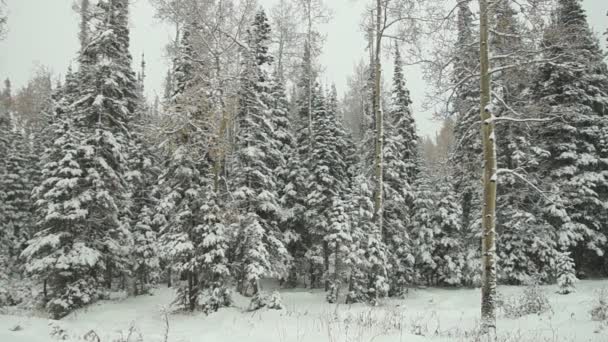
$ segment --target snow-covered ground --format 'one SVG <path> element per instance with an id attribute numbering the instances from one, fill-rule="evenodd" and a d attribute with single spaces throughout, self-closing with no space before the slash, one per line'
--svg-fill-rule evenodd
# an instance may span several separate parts
<path id="1" fill-rule="evenodd" d="M 272 342 L 305 342 L 412 341 L 475 341 L 474 331 L 479 317 L 479 289 L 426 289 L 412 290 L 406 299 L 385 301 L 380 307 L 370 307 L 364 304 L 350 305 L 331 305 L 326 303 L 322 292 L 300 289 L 281 291 L 285 310 L 262 310 L 255 312 L 246 312 L 248 299 L 236 296 L 234 307 L 223 309 L 217 313 L 207 316 L 201 313 L 168 315 L 169 327 L 168 342 Z M 65 329 L 69 340 L 84 341 L 83 336 L 92 329 L 101 337 L 102 342 L 112 342 L 122 335 L 124 341 L 130 327 L 135 328 L 130 341 L 139 341 L 137 337 L 141 334 L 145 342 L 163 341 L 166 327 L 163 310 L 169 306 L 174 296 L 173 290 L 160 286 L 153 295 L 101 302 L 72 314 L 60 321 L 51 321 L 40 317 L 9 315 L 0 316 L 0 342 L 44 342 L 57 340 L 49 335 L 51 323 Z M 588 280 L 577 283 L 577 292 L 569 295 L 557 295 L 553 286 L 542 287 L 550 301 L 552 310 L 540 315 L 530 315 L 517 319 L 508 319 L 499 311 L 498 329 L 500 341 L 608 341 L 608 329 L 599 329 L 600 324 L 591 320 L 589 311 L 597 297 L 597 291 L 608 286 L 608 280 Z M 524 288 L 500 286 L 498 290 L 504 297 L 519 295 Z M 17 331 L 11 331 L 17 324 L 22 328 Z"/>

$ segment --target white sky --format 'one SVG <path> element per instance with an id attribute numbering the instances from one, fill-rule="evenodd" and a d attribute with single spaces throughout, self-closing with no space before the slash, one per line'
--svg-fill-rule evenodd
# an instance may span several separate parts
<path id="1" fill-rule="evenodd" d="M 7 0 L 9 12 L 9 31 L 5 40 L 0 43 L 0 79 L 10 78 L 15 89 L 25 85 L 36 65 L 48 66 L 55 74 L 63 74 L 70 63 L 75 64 L 76 52 L 78 48 L 78 18 L 71 8 L 72 0 Z M 365 41 L 359 27 L 362 9 L 369 0 L 326 0 L 326 4 L 334 11 L 334 19 L 324 27 L 327 39 L 320 61 L 325 67 L 324 83 L 335 83 L 340 94 L 345 90 L 348 76 L 352 73 L 354 64 L 365 55 Z M 154 9 L 147 0 L 132 0 L 131 45 L 135 68 L 139 65 L 141 53 L 145 53 L 147 65 L 146 87 L 149 97 L 153 96 L 155 92 L 162 93 L 162 82 L 168 66 L 163 54 L 163 47 L 173 33 L 171 29 L 159 23 L 154 17 Z M 421 78 L 420 72 L 413 67 L 405 71 L 416 109 L 417 124 L 421 135 L 433 135 L 440 124 L 430 119 L 430 113 L 425 113 L 418 109 L 425 93 L 425 83 Z M 590 23 L 596 32 L 604 32 L 608 26 L 608 0 L 582 0 Z M 259 0 L 260 4 L 268 10 L 277 0 Z M 390 75 L 391 70 L 385 68 L 385 75 Z"/>

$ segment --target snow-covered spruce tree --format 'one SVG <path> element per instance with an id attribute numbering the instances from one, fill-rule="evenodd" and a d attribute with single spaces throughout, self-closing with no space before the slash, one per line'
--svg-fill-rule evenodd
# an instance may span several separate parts
<path id="1" fill-rule="evenodd" d="M 437 265 L 433 257 L 433 253 L 438 242 L 436 238 L 439 234 L 439 228 L 435 219 L 435 215 L 437 208 L 436 197 L 434 193 L 433 180 L 427 170 L 422 169 L 414 184 L 414 199 L 412 208 L 413 212 L 409 228 L 409 234 L 411 241 L 411 252 L 415 259 L 414 267 L 415 273 L 413 279 L 413 283 L 418 284 L 425 284 L 429 285 L 434 284 Z"/>
<path id="2" fill-rule="evenodd" d="M 200 293 L 199 280 L 200 265 L 197 253 L 197 248 L 206 237 L 202 235 L 203 219 L 203 209 L 205 192 L 205 174 L 201 174 L 201 166 L 196 162 L 199 160 L 201 151 L 189 140 L 182 140 L 180 145 L 173 153 L 167 168 L 160 178 L 159 182 L 163 189 L 163 196 L 159 204 L 159 210 L 166 215 L 167 221 L 161 229 L 162 233 L 160 240 L 162 257 L 167 260 L 171 269 L 176 272 L 182 281 L 177 289 L 178 295 L 173 303 L 184 309 L 193 310 L 199 306 L 198 297 Z M 182 139 L 190 139 L 189 135 L 182 133 Z"/>
<path id="3" fill-rule="evenodd" d="M 190 311 L 199 308 L 208 313 L 230 304 L 230 295 L 226 288 L 226 282 L 230 275 L 228 260 L 228 234 L 224 226 L 222 214 L 214 187 L 211 158 L 209 157 L 211 136 L 208 107 L 205 97 L 201 95 L 194 81 L 196 76 L 197 69 L 195 52 L 192 47 L 191 32 L 195 27 L 190 23 L 183 30 L 178 53 L 174 61 L 174 92 L 166 110 L 174 117 L 175 133 L 171 140 L 176 149 L 171 151 L 167 167 L 159 180 L 161 196 L 155 221 L 161 225 L 161 254 L 169 270 L 173 270 L 181 280 L 175 304 Z"/>
<path id="4" fill-rule="evenodd" d="M 154 222 L 155 213 L 152 209 L 157 207 L 158 201 L 156 190 L 157 179 L 160 173 L 158 156 L 153 152 L 153 142 L 148 139 L 147 128 L 150 124 L 150 118 L 144 94 L 145 64 L 142 57 L 142 68 L 138 75 L 137 84 L 137 106 L 130 124 L 131 137 L 128 148 L 129 172 L 126 173 L 125 178 L 128 183 L 130 200 L 129 215 L 130 224 L 133 235 L 133 251 L 131 255 L 132 274 L 134 282 L 132 290 L 134 295 L 146 293 L 150 284 L 156 280 L 160 266 L 159 259 L 157 236 L 157 226 Z"/>
<path id="5" fill-rule="evenodd" d="M 154 214 L 150 207 L 144 206 L 139 209 L 139 213 L 132 225 L 133 245 L 133 249 L 131 253 L 132 263 L 132 271 L 135 278 L 134 291 L 135 295 L 143 294 L 148 292 L 148 287 L 155 279 L 159 266 L 159 254 L 157 238 L 157 233 L 154 229 L 154 225 L 153 220 Z"/>
<path id="6" fill-rule="evenodd" d="M 435 239 L 435 244 L 433 254 L 433 258 L 436 265 L 436 278 L 438 283 L 442 285 L 459 286 L 465 282 L 464 277 L 467 271 L 466 262 L 467 264 L 463 240 L 464 237 L 461 228 L 461 207 L 458 202 L 456 193 L 453 188 L 453 184 L 449 178 L 445 177 L 437 180 L 434 193 L 437 199 L 434 215 L 435 224 L 438 229 L 438 233 Z"/>
<path id="7" fill-rule="evenodd" d="M 174 303 L 184 309 L 193 310 L 199 308 L 208 314 L 230 304 L 231 300 L 226 284 L 230 274 L 227 256 L 228 252 L 227 234 L 212 184 L 211 175 L 201 173 L 197 164 L 199 150 L 190 145 L 179 146 L 174 153 L 168 172 L 161 177 L 164 188 L 169 190 L 159 205 L 163 211 L 167 213 L 168 221 L 162 229 L 161 246 L 162 253 L 169 262 L 171 268 L 183 279 L 178 288 L 178 295 Z M 208 164 L 206 169 L 210 172 Z"/>
<path id="8" fill-rule="evenodd" d="M 92 158 L 92 162 L 88 167 L 88 178 L 90 189 L 98 199 L 93 206 L 87 207 L 93 227 L 99 224 L 100 246 L 105 258 L 105 284 L 109 289 L 117 274 L 123 282 L 130 272 L 129 252 L 132 244 L 128 222 L 128 189 L 125 185 L 124 176 L 128 170 L 127 153 L 130 138 L 129 125 L 137 104 L 137 85 L 135 75 L 131 68 L 131 56 L 129 51 L 128 0 L 101 0 L 97 5 L 91 23 L 93 28 L 88 45 L 81 52 L 80 65 L 87 67 L 80 70 L 80 90 L 79 97 L 74 103 L 76 124 L 85 134 L 85 140 L 81 143 L 87 152 L 86 156 Z"/>
<path id="9" fill-rule="evenodd" d="M 317 262 L 321 257 L 323 261 L 323 274 L 329 270 L 329 257 L 330 251 L 325 238 L 329 230 L 329 216 L 334 210 L 333 203 L 339 203 L 333 198 L 343 198 L 348 192 L 349 181 L 348 176 L 348 167 L 343 148 L 346 144 L 343 140 L 343 136 L 338 132 L 335 113 L 328 113 L 323 92 L 318 84 L 313 89 L 312 113 L 313 117 L 313 149 L 307 162 L 310 173 L 306 186 L 306 216 L 309 226 L 310 252 L 308 256 L 312 268 L 318 266 Z M 329 285 L 327 277 L 324 282 L 327 291 Z"/>
<path id="10" fill-rule="evenodd" d="M 481 162 L 482 148 L 479 136 L 479 83 L 475 75 L 479 69 L 479 54 L 475 28 L 473 22 L 473 14 L 470 9 L 470 1 L 462 1 L 458 3 L 457 24 L 457 40 L 454 49 L 454 70 L 452 75 L 455 93 L 453 98 L 452 109 L 456 117 L 454 132 L 456 144 L 452 158 L 456 170 L 454 179 L 457 193 L 461 195 L 462 211 L 462 227 L 467 231 L 480 231 L 479 224 L 475 219 L 477 210 L 480 206 L 481 191 L 479 184 L 479 176 L 481 172 Z M 471 248 L 480 249 L 476 239 L 476 245 Z"/>
<path id="11" fill-rule="evenodd" d="M 603 247 L 606 242 L 608 207 L 608 152 L 606 148 L 606 133 L 608 129 L 608 73 L 598 41 L 589 28 L 581 3 L 577 0 L 559 0 L 551 24 L 546 29 L 544 38 L 545 58 L 552 60 L 539 68 L 532 90 L 532 100 L 539 105 L 538 116 L 551 121 L 543 122 L 537 131 L 535 144 L 543 150 L 538 167 L 539 177 L 544 179 L 551 192 L 543 210 L 544 218 L 555 230 L 558 248 L 570 250 L 578 271 L 597 272 L 605 251 Z"/>
<path id="12" fill-rule="evenodd" d="M 61 317 L 75 308 L 94 301 L 101 282 L 105 277 L 106 286 L 110 287 L 115 274 L 127 275 L 129 270 L 128 254 L 131 246 L 131 235 L 125 221 L 127 202 L 123 178 L 126 166 L 124 155 L 124 145 L 128 135 L 127 125 L 134 107 L 135 78 L 130 69 L 128 18 L 128 4 L 126 0 L 99 1 L 96 11 L 90 43 L 81 51 L 80 62 L 88 67 L 80 69 L 78 83 L 78 90 L 68 111 L 57 118 L 54 142 L 46 154 L 42 182 L 35 192 L 41 220 L 38 234 L 28 242 L 28 246 L 22 254 L 27 260 L 26 269 L 36 277 L 52 286 L 52 297 L 47 295 L 49 311 L 56 317 Z"/>
<path id="13" fill-rule="evenodd" d="M 270 118 L 273 124 L 273 141 L 277 143 L 276 149 L 280 154 L 276 159 L 279 164 L 273 165 L 277 181 L 277 186 L 280 205 L 284 208 L 284 215 L 280 223 L 285 237 L 286 246 L 293 261 L 290 267 L 286 285 L 292 287 L 296 286 L 298 282 L 298 274 L 303 272 L 304 266 L 304 247 L 302 243 L 302 236 L 305 232 L 302 222 L 304 208 L 300 193 L 304 183 L 302 174 L 300 158 L 297 149 L 293 126 L 289 116 L 289 104 L 281 75 L 275 73 L 271 90 Z"/>
<path id="14" fill-rule="evenodd" d="M 525 123 L 504 120 L 498 122 L 496 127 L 497 143 L 497 163 L 499 168 L 511 171 L 501 173 L 498 179 L 496 225 L 497 233 L 500 238 L 497 242 L 498 268 L 498 280 L 505 283 L 523 284 L 532 276 L 539 277 L 543 282 L 550 279 L 550 268 L 545 266 L 554 262 L 550 259 L 555 255 L 554 245 L 554 235 L 549 225 L 545 223 L 539 212 L 537 203 L 542 203 L 542 195 L 527 183 L 540 187 L 540 181 L 535 171 L 538 154 L 532 140 L 532 135 L 536 134 L 538 123 Z M 496 116 L 506 116 L 521 120 L 531 119 L 537 115 L 529 109 L 527 86 L 531 83 L 533 73 L 526 62 L 528 58 L 534 58 L 529 51 L 534 51 L 525 40 L 526 27 L 519 22 L 517 13 L 510 3 L 504 1 L 497 4 L 493 14 L 493 30 L 490 43 L 493 56 L 506 56 L 493 61 L 493 68 L 507 68 L 493 74 L 493 88 L 495 100 L 494 109 Z"/>
<path id="15" fill-rule="evenodd" d="M 567 294 L 575 292 L 575 288 L 574 284 L 578 281 L 575 274 L 575 265 L 570 255 L 570 252 L 564 251 L 560 251 L 562 252 L 557 252 L 555 266 L 555 272 L 557 279 L 558 290 L 557 292 L 561 294 Z"/>
<path id="16" fill-rule="evenodd" d="M 8 156 L 10 145 L 9 135 L 12 129 L 9 109 L 11 100 L 10 91 L 10 81 L 7 80 L 6 84 L 8 85 L 1 94 L 0 103 L 0 153 L 4 156 Z M 13 237 L 10 230 L 3 228 L 0 231 L 0 267 L 9 267 L 9 255 L 13 245 Z M 0 187 L 0 210 L 0 222 L 6 222 L 5 203 L 7 196 L 7 192 L 4 187 Z M 7 158 L 0 158 L 0 175 L 4 175 L 7 163 Z"/>
<path id="17" fill-rule="evenodd" d="M 88 208 L 90 202 L 98 200 L 89 186 L 85 154 L 86 150 L 82 147 L 83 134 L 72 123 L 70 119 L 65 117 L 56 120 L 54 124 L 54 139 L 43 155 L 42 183 L 33 192 L 40 219 L 38 226 L 39 232 L 28 242 L 28 246 L 21 254 L 26 262 L 26 271 L 36 279 L 43 282 L 43 292 L 47 307 L 53 318 L 61 318 L 74 309 L 90 303 L 97 299 L 98 282 L 103 268 L 103 254 L 97 239 L 99 233 L 89 225 L 90 215 Z"/>
<path id="18" fill-rule="evenodd" d="M 380 231 L 373 221 L 373 196 L 371 183 L 363 175 L 359 175 L 354 178 L 352 186 L 353 191 L 350 197 L 351 203 L 349 207 L 350 212 L 352 244 L 349 257 L 351 267 L 349 283 L 349 293 L 346 299 L 348 303 L 367 301 L 372 304 L 376 304 L 378 300 L 388 295 L 389 285 L 388 272 L 389 264 L 387 247 L 382 240 Z"/>
<path id="19" fill-rule="evenodd" d="M 206 190 L 205 201 L 201 209 L 203 214 L 203 223 L 201 229 L 201 233 L 203 240 L 196 250 L 196 254 L 200 261 L 201 267 L 200 272 L 202 292 L 200 303 L 204 312 L 208 313 L 216 311 L 220 308 L 231 304 L 231 295 L 227 285 L 230 275 L 228 256 L 228 251 L 229 245 L 227 229 L 223 222 L 221 209 L 219 205 L 217 195 L 213 188 L 209 185 Z"/>
<path id="20" fill-rule="evenodd" d="M 328 231 L 323 240 L 327 245 L 329 257 L 329 264 L 325 276 L 329 283 L 328 292 L 326 298 L 329 303 L 337 303 L 340 298 L 340 289 L 343 283 L 347 278 L 348 269 L 350 265 L 350 260 L 349 256 L 353 249 L 353 241 L 347 213 L 346 210 L 346 205 L 340 197 L 336 196 L 332 200 L 331 206 L 332 210 L 328 215 Z"/>
<path id="21" fill-rule="evenodd" d="M 390 276 L 391 282 L 391 295 L 400 295 L 411 280 L 411 256 L 409 252 L 409 239 L 406 228 L 412 214 L 412 188 L 417 172 L 418 147 L 416 129 L 411 109 L 411 98 L 405 82 L 399 49 L 398 46 L 395 50 L 392 95 L 386 122 L 385 142 L 383 148 L 385 165 L 384 170 L 384 208 L 383 213 L 385 222 L 382 232 L 382 239 L 389 249 L 389 257 L 392 268 Z"/>
<path id="22" fill-rule="evenodd" d="M 34 185 L 34 173 L 37 167 L 30 153 L 31 148 L 30 139 L 24 136 L 24 132 L 18 129 L 10 120 L 6 124 L 4 133 L 8 143 L 3 168 L 0 172 L 0 192 L 2 192 L 2 201 L 0 205 L 2 216 L 0 223 L 0 230 L 10 237 L 8 256 L 12 261 L 12 267 L 16 266 L 17 259 L 30 235 L 34 221 L 33 216 L 33 209 L 30 198 Z"/>
<path id="23" fill-rule="evenodd" d="M 235 246 L 234 270 L 238 281 L 238 289 L 241 293 L 254 295 L 252 302 L 259 302 L 261 295 L 259 281 L 264 276 L 286 276 L 290 260 L 283 236 L 278 224 L 282 218 L 275 167 L 281 164 L 282 155 L 278 149 L 280 145 L 275 136 L 275 128 L 271 117 L 272 111 L 271 77 L 268 73 L 272 60 L 268 50 L 270 35 L 270 28 L 264 11 L 258 11 L 248 34 L 247 48 L 243 50 L 243 67 L 238 98 L 239 106 L 237 117 L 237 134 L 235 150 L 235 163 L 232 182 L 233 195 L 239 215 L 238 222 L 239 226 Z"/>
<path id="24" fill-rule="evenodd" d="M 311 146 L 312 118 L 310 114 L 310 90 L 315 81 L 316 75 L 311 59 L 309 44 L 305 44 L 301 63 L 297 68 L 297 78 L 291 99 L 291 126 L 295 141 L 294 152 L 288 159 L 288 179 L 283 192 L 281 202 L 287 209 L 286 223 L 290 231 L 295 232 L 296 241 L 291 240 L 288 245 L 289 252 L 294 258 L 288 279 L 288 286 L 294 286 L 298 273 L 305 276 L 305 280 L 311 288 L 320 286 L 322 274 L 322 263 L 318 246 L 314 245 L 314 239 L 309 229 L 309 223 L 306 213 L 307 181 L 310 175 Z"/>

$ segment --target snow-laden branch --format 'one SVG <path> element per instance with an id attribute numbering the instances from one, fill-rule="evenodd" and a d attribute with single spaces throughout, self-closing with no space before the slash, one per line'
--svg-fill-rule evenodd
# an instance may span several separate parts
<path id="1" fill-rule="evenodd" d="M 524 182 L 533 189 L 537 191 L 542 197 L 549 201 L 551 200 L 546 196 L 544 191 L 543 191 L 534 184 L 527 179 L 526 178 L 526 177 L 518 173 L 513 170 L 507 169 L 498 169 L 493 177 L 497 177 L 500 173 L 508 173 L 513 175 L 518 178 Z"/>
<path id="2" fill-rule="evenodd" d="M 484 124 L 489 124 L 493 122 L 503 121 L 518 122 L 543 122 L 552 121 L 552 119 L 550 118 L 544 118 L 546 119 L 539 118 L 535 118 L 521 119 L 510 117 L 492 117 L 492 118 L 484 120 Z"/>

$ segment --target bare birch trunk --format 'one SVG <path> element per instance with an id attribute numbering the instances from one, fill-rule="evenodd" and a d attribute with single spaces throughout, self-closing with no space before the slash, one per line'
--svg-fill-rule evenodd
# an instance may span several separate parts
<path id="1" fill-rule="evenodd" d="M 373 105 L 374 107 L 376 135 L 375 152 L 375 173 L 376 185 L 374 214 L 374 218 L 379 230 L 382 234 L 383 185 L 383 114 L 381 108 L 381 67 L 382 19 L 382 0 L 376 0 L 376 31 L 375 54 L 375 70 L 374 89 L 375 91 Z"/>
<path id="2" fill-rule="evenodd" d="M 313 84 L 312 75 L 313 62 L 312 39 L 312 0 L 308 0 L 307 5 L 308 24 L 307 33 L 307 46 L 309 55 L 307 68 L 308 84 L 308 124 L 309 146 L 309 155 L 312 156 L 313 150 L 313 136 L 312 103 L 312 88 Z"/>
<path id="3" fill-rule="evenodd" d="M 480 10 L 480 47 L 481 87 L 480 112 L 482 124 L 483 154 L 484 158 L 483 179 L 484 190 L 483 195 L 482 224 L 483 233 L 482 242 L 482 288 L 481 311 L 481 333 L 496 336 L 496 305 L 495 301 L 496 293 L 495 222 L 496 198 L 496 173 L 497 169 L 495 137 L 495 127 L 491 105 L 491 76 L 489 72 L 488 12 L 488 5 L 487 0 L 479 0 Z"/>

